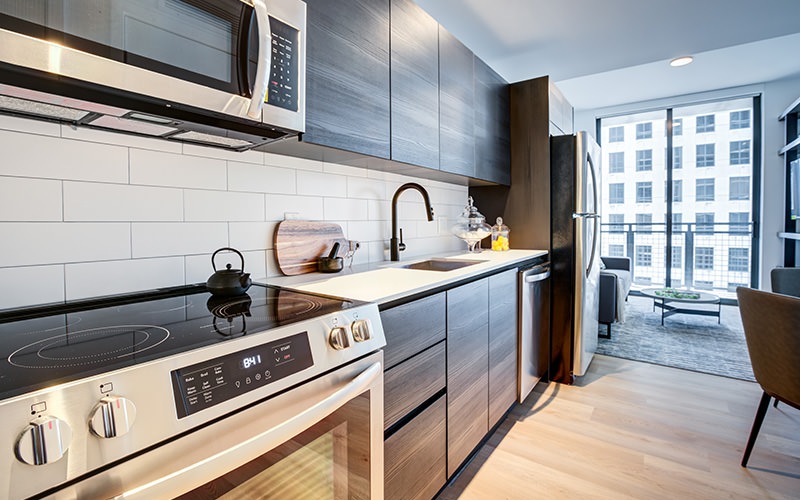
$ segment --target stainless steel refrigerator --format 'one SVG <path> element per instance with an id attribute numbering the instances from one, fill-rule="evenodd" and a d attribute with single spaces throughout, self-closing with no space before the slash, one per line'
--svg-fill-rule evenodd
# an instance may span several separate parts
<path id="1" fill-rule="evenodd" d="M 587 132 L 579 132 L 573 135 L 552 136 L 550 140 L 551 264 L 552 284 L 551 343 L 550 379 L 571 384 L 575 377 L 584 375 L 596 350 L 598 335 L 598 292 L 600 261 L 599 252 L 600 220 L 600 148 Z"/>

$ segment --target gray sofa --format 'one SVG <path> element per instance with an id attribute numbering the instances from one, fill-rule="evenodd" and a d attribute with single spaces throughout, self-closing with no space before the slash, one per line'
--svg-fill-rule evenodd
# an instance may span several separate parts
<path id="1" fill-rule="evenodd" d="M 605 335 L 598 335 L 602 338 L 611 338 L 611 323 L 624 321 L 624 304 L 626 300 L 632 283 L 631 266 L 631 261 L 629 257 L 600 257 L 605 268 L 600 270 L 599 287 L 599 323 L 607 325 L 607 331 Z"/>

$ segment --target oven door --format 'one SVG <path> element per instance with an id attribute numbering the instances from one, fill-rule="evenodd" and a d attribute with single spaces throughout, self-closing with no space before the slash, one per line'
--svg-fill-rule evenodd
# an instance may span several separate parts
<path id="1" fill-rule="evenodd" d="M 286 118 L 298 115 L 304 61 L 299 55 L 304 52 L 305 4 L 297 0 L 52 0 L 46 2 L 13 0 L 0 2 L 0 42 L 2 61 L 25 68 L 179 104 L 300 131 L 298 126 L 286 122 Z"/>
<path id="2" fill-rule="evenodd" d="M 378 352 L 296 388 L 197 430 L 59 491 L 47 498 L 108 498 L 131 499 L 175 498 L 195 499 L 310 498 L 318 499 L 383 498 L 383 385 L 382 352 Z"/>

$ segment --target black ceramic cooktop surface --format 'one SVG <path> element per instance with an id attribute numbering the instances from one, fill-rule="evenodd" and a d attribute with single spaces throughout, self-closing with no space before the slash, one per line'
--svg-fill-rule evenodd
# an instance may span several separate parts
<path id="1" fill-rule="evenodd" d="M 239 337 L 249 335 L 360 305 L 360 302 L 303 293 L 263 285 L 253 284 L 245 294 L 233 297 L 216 297 L 207 292 L 203 285 L 172 289 L 155 293 L 78 302 L 42 308 L 13 310 L 0 313 L 0 400 L 69 381 L 86 377 Z"/>

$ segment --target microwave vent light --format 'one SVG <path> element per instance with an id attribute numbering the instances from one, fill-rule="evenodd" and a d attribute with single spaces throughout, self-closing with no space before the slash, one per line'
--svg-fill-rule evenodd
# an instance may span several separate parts
<path id="1" fill-rule="evenodd" d="M 253 143 L 249 141 L 199 132 L 195 131 L 187 131 L 170 136 L 169 138 L 214 145 L 221 146 L 225 146 L 234 149 L 253 146 Z"/>
<path id="2" fill-rule="evenodd" d="M 157 124 L 103 115 L 91 121 L 90 125 L 104 128 L 126 132 L 142 134 L 152 136 L 162 136 L 176 132 L 178 129 Z"/>

